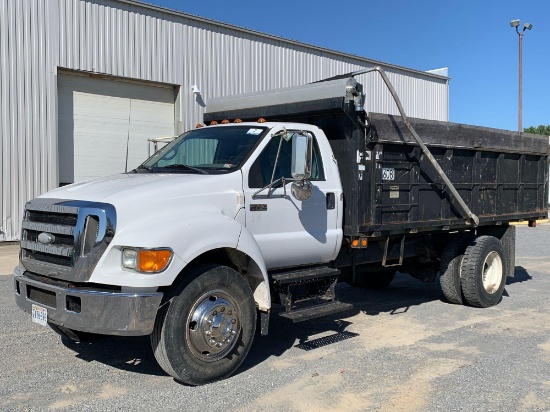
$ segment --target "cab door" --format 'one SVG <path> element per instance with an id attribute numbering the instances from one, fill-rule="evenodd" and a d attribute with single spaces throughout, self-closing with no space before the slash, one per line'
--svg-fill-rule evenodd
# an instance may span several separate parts
<path id="1" fill-rule="evenodd" d="M 243 167 L 243 188 L 245 196 L 245 224 L 247 229 L 255 238 L 261 250 L 268 268 L 275 268 L 327 262 L 333 259 L 337 253 L 336 245 L 340 243 L 342 234 L 338 211 L 341 210 L 342 203 L 340 199 L 341 189 L 339 181 L 335 182 L 333 174 L 326 171 L 324 165 L 333 159 L 327 142 L 323 152 L 312 132 L 313 141 L 313 158 L 311 182 L 314 187 L 313 196 L 305 201 L 299 201 L 291 195 L 291 182 L 286 183 L 285 188 L 280 183 L 272 189 L 260 190 L 274 180 L 284 177 L 290 178 L 292 150 L 291 140 L 287 141 L 279 136 L 271 137 L 267 136 L 263 146 L 257 149 L 255 159 Z"/>

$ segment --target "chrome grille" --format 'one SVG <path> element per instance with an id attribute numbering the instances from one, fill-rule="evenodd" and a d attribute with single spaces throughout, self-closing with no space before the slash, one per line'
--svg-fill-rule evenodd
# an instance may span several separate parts
<path id="1" fill-rule="evenodd" d="M 62 213 L 54 213 L 39 211 L 27 210 L 26 215 L 27 220 L 33 222 L 54 224 L 55 225 L 61 225 L 74 227 L 77 223 L 78 215 L 74 214 Z"/>
<path id="2" fill-rule="evenodd" d="M 72 281 L 84 281 L 88 280 L 99 259 L 114 235 L 116 226 L 116 212 L 112 205 L 104 203 L 66 200 L 58 199 L 34 199 L 27 203 L 22 226 L 21 255 L 21 261 L 26 269 L 36 273 L 54 278 Z"/>

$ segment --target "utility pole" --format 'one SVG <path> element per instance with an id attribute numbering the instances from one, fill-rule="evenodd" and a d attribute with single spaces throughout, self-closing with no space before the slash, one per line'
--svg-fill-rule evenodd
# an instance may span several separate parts
<path id="1" fill-rule="evenodd" d="M 520 32 L 518 28 L 520 24 L 520 19 L 510 21 L 510 26 L 515 28 L 519 38 L 519 57 L 518 84 L 519 82 L 518 91 L 518 132 L 523 132 L 522 123 L 522 42 L 525 30 L 532 30 L 533 25 L 529 23 L 525 23 L 522 31 Z"/>

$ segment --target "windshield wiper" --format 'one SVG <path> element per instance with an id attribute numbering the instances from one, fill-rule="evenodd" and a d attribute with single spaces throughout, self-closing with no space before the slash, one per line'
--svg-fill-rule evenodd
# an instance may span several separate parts
<path id="1" fill-rule="evenodd" d="M 183 164 L 171 164 L 173 165 L 168 165 L 160 167 L 155 168 L 158 169 L 181 169 L 188 170 L 203 174 L 208 174 L 208 172 L 202 169 L 196 167 Z"/>
<path id="2" fill-rule="evenodd" d="M 150 172 L 152 172 L 152 167 L 148 166 L 146 166 L 142 164 L 143 165 L 140 165 L 136 168 L 132 170 L 132 172 L 137 173 L 137 171 L 142 169 L 146 170 Z"/>

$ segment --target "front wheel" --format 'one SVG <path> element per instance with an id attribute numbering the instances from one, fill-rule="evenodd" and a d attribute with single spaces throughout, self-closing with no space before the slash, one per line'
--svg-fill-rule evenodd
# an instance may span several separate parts
<path id="1" fill-rule="evenodd" d="M 505 287 L 507 268 L 507 261 L 505 253 L 500 241 L 496 238 L 491 236 L 479 236 L 471 242 L 465 251 L 461 266 L 461 284 L 463 293 L 466 300 L 472 306 L 485 308 L 496 305 L 500 301 Z"/>
<path id="2" fill-rule="evenodd" d="M 256 325 L 256 312 L 254 300 L 249 286 L 245 279 L 234 270 L 225 266 L 201 265 L 191 269 L 183 282 L 173 290 L 159 310 L 151 340 L 152 347 L 158 363 L 166 372 L 177 380 L 190 385 L 199 385 L 215 381 L 229 376 L 236 371 L 246 356 L 252 344 Z"/>

